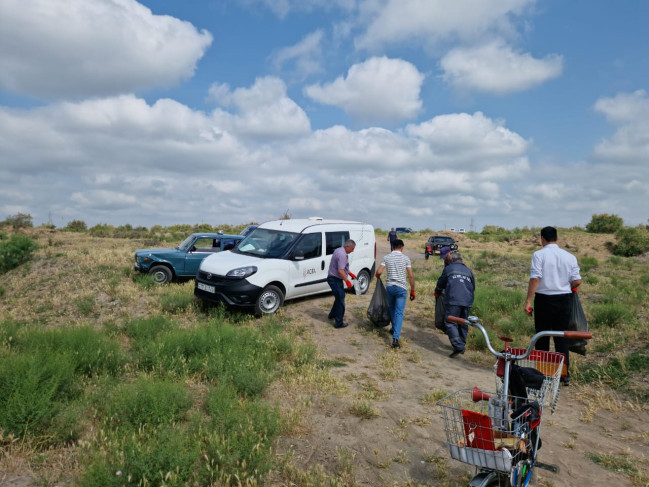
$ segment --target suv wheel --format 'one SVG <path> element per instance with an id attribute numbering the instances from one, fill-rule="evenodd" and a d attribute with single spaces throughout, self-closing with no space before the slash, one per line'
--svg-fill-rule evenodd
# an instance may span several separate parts
<path id="1" fill-rule="evenodd" d="M 164 265 L 158 265 L 153 267 L 149 270 L 148 274 L 152 276 L 156 284 L 165 284 L 171 282 L 173 277 L 172 271 Z"/>

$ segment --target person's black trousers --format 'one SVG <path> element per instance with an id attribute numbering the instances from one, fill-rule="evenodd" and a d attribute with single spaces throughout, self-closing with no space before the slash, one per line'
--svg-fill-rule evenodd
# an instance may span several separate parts
<path id="1" fill-rule="evenodd" d="M 570 317 L 570 294 L 548 295 L 536 293 L 534 300 L 534 308 L 535 328 L 536 332 L 551 330 L 554 331 L 565 331 L 568 329 Z M 565 355 L 565 364 L 569 374 L 569 340 L 562 337 L 554 337 L 554 345 L 555 351 Z M 549 351 L 549 337 L 543 337 L 537 341 L 535 348 L 538 350 Z"/>

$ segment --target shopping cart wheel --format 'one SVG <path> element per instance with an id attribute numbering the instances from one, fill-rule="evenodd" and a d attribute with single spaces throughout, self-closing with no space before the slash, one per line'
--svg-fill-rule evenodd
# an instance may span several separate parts
<path id="1" fill-rule="evenodd" d="M 477 475 L 473 477 L 469 484 L 470 487 L 510 487 L 509 477 L 507 476 L 495 471 L 480 471 Z"/>

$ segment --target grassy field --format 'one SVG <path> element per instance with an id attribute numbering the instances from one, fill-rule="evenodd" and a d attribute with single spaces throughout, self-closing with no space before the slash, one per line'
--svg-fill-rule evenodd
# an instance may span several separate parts
<path id="1" fill-rule="evenodd" d="M 202 304 L 193 298 L 193 281 L 156 287 L 148 277 L 132 272 L 132 250 L 153 245 L 149 238 L 132 239 L 91 236 L 87 233 L 28 228 L 25 233 L 40 245 L 32 260 L 0 276 L 0 439 L 4 449 L 0 470 L 30 473 L 42 485 L 109 486 L 256 485 L 271 476 L 304 485 L 354 485 L 353 476 L 343 466 L 350 460 L 341 454 L 341 469 L 334 477 L 320 472 L 296 472 L 289 459 L 276 456 L 272 448 L 275 439 L 301 429 L 301 405 L 282 402 L 282 391 L 299 390 L 324 394 L 342 387 L 327 371 L 337 364 L 323 360 L 305 328 L 279 315 L 261 319 Z M 592 235 L 579 230 L 564 230 L 559 235 L 581 262 L 583 282 L 580 295 L 592 329 L 599 339 L 572 371 L 573 382 L 593 384 L 593 392 L 607 390 L 640 409 L 649 402 L 649 334 L 648 319 L 649 260 L 646 255 L 630 258 L 611 256 L 605 244 L 612 236 Z M 522 310 L 531 253 L 538 248 L 537 236 L 525 233 L 497 238 L 468 234 L 460 237 L 461 249 L 478 282 L 474 312 L 490 325 L 491 334 L 508 334 L 521 342 L 533 334 L 533 326 Z M 432 316 L 436 274 L 417 262 L 417 314 Z M 349 413 L 365 419 L 376 415 L 370 394 L 355 403 Z M 422 249 L 428 233 L 408 234 L 407 246 Z M 471 334 L 468 349 L 476 352 L 486 348 L 477 334 Z M 611 458 L 597 457 L 594 462 L 611 462 Z"/>

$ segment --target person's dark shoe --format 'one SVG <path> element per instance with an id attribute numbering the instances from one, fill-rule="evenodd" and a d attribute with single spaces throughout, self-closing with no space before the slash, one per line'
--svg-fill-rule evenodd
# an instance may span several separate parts
<path id="1" fill-rule="evenodd" d="M 336 317 L 330 314 L 327 318 L 330 320 L 334 319 Z"/>
<path id="2" fill-rule="evenodd" d="M 339 325 L 334 325 L 334 328 L 338 329 L 347 327 L 348 325 L 348 323 L 344 322 Z"/>
<path id="3" fill-rule="evenodd" d="M 462 354 L 464 354 L 464 350 L 453 350 L 453 351 L 449 356 L 450 358 L 454 358 L 459 355 Z"/>
<path id="4" fill-rule="evenodd" d="M 560 380 L 560 384 L 564 386 L 569 386 L 570 384 L 570 377 L 561 377 Z"/>
<path id="5" fill-rule="evenodd" d="M 399 339 L 393 338 L 392 345 L 390 346 L 394 349 L 401 348 L 399 341 Z"/>

